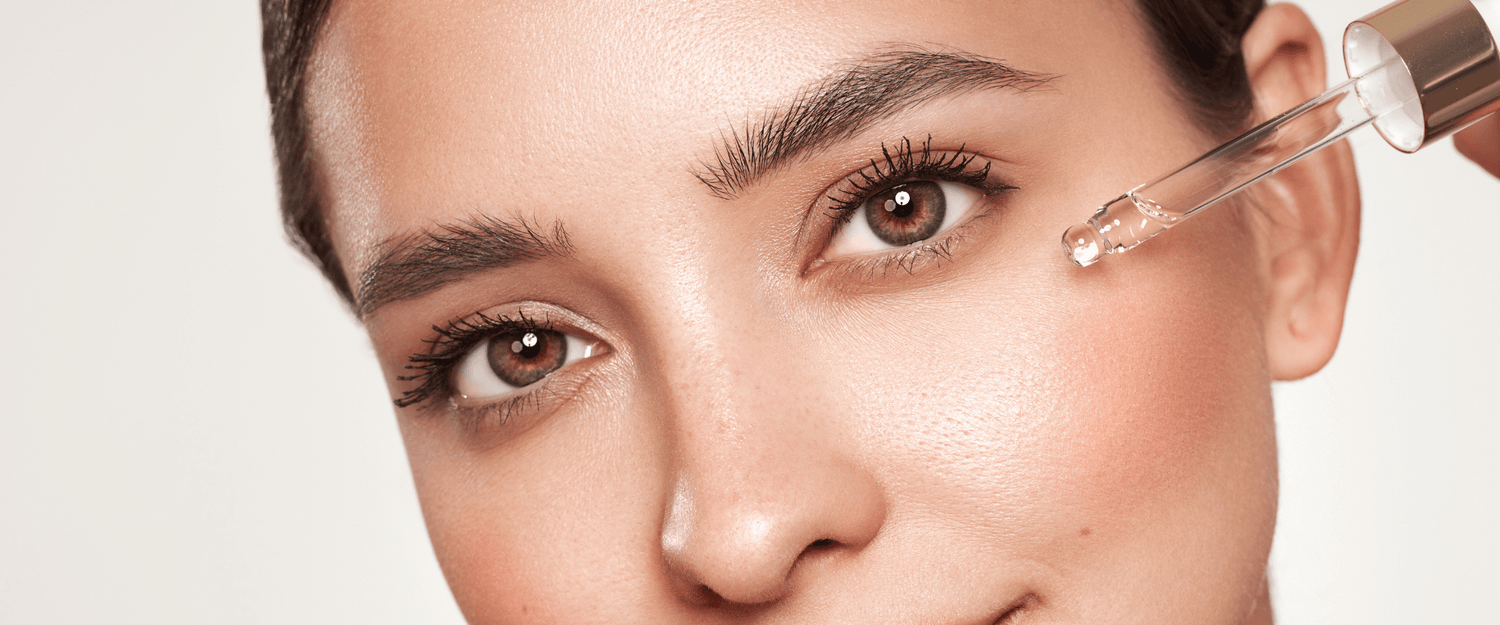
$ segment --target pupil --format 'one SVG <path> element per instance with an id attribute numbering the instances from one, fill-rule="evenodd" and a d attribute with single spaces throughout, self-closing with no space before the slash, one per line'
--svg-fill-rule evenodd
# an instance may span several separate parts
<path id="1" fill-rule="evenodd" d="M 915 207 L 909 192 L 904 190 L 896 193 L 893 200 L 887 200 L 887 212 L 898 218 L 909 218 Z"/>
<path id="2" fill-rule="evenodd" d="M 507 384 L 519 388 L 535 383 L 561 367 L 567 360 L 567 346 L 565 338 L 560 333 L 547 330 L 528 330 L 499 334 L 489 341 L 488 358 L 490 368 L 498 378 Z"/>
<path id="3" fill-rule="evenodd" d="M 540 342 L 535 332 L 528 332 L 521 339 L 511 342 L 511 351 L 522 358 L 529 359 L 535 358 L 541 351 Z"/>
<path id="4" fill-rule="evenodd" d="M 937 183 L 929 181 L 916 181 L 895 186 L 874 195 L 867 203 L 865 213 L 867 222 L 874 234 L 885 243 L 895 246 L 906 246 L 926 239 L 937 233 L 943 223 L 946 210 L 945 193 Z"/>

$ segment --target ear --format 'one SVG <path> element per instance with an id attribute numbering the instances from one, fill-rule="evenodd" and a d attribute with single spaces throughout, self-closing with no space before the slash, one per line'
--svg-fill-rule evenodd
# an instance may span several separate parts
<path id="1" fill-rule="evenodd" d="M 1276 380 L 1295 380 L 1317 372 L 1330 360 L 1338 344 L 1359 240 L 1360 199 L 1351 150 L 1342 141 L 1259 183 L 1253 202 L 1258 205 L 1263 270 L 1266 281 L 1265 333 L 1270 371 Z M 1244 37 L 1242 49 L 1255 98 L 1257 115 L 1264 120 L 1294 107 L 1321 93 L 1327 86 L 1322 40 L 1306 14 L 1293 5 L 1275 4 L 1264 9 Z"/>

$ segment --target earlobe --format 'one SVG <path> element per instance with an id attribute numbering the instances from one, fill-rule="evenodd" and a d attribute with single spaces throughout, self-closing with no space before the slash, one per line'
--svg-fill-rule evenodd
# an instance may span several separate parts
<path id="1" fill-rule="evenodd" d="M 1264 316 L 1269 370 L 1276 380 L 1295 380 L 1317 372 L 1330 360 L 1338 344 L 1359 240 L 1360 201 L 1352 154 L 1346 142 L 1312 155 L 1259 184 L 1249 209 L 1257 210 L 1266 297 Z M 1327 86 L 1322 41 L 1306 14 L 1293 5 L 1281 4 L 1266 7 L 1242 40 L 1246 67 L 1255 94 L 1257 115 L 1263 120 L 1292 108 L 1321 93 Z"/>

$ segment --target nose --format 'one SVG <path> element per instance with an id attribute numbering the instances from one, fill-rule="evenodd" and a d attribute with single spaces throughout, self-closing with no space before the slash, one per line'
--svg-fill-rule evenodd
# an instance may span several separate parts
<path id="1" fill-rule="evenodd" d="M 737 471 L 723 466 L 717 475 L 682 476 L 677 484 L 662 533 L 662 549 L 681 593 L 693 603 L 718 600 L 736 604 L 761 604 L 775 601 L 792 592 L 792 573 L 799 567 L 825 565 L 857 553 L 873 540 L 884 522 L 884 507 L 880 492 L 868 475 L 832 458 L 803 458 L 799 464 L 783 463 L 780 470 L 759 472 L 746 466 Z"/>
<path id="2" fill-rule="evenodd" d="M 873 475 L 861 468 L 850 451 L 849 436 L 830 412 L 802 395 L 818 385 L 804 379 L 783 381 L 798 391 L 788 396 L 755 391 L 756 382 L 772 382 L 763 376 L 731 376 L 739 380 L 720 398 L 754 396 L 755 400 L 727 400 L 711 407 L 704 402 L 682 401 L 679 406 L 697 405 L 698 410 L 679 411 L 674 420 L 676 480 L 660 534 L 662 550 L 679 594 L 692 603 L 766 604 L 787 596 L 804 576 L 828 574 L 863 550 L 879 532 L 886 516 L 883 492 Z"/>

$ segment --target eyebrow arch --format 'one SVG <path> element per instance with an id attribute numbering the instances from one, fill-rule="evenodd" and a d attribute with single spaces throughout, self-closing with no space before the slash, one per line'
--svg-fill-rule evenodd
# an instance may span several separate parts
<path id="1" fill-rule="evenodd" d="M 439 227 L 385 246 L 386 250 L 359 275 L 355 311 L 362 319 L 383 305 L 420 296 L 477 272 L 550 258 L 570 258 L 575 250 L 561 222 L 554 222 L 549 229 L 525 218 L 504 220 L 488 215 L 479 215 Z"/>
<path id="2" fill-rule="evenodd" d="M 957 50 L 934 51 L 912 48 L 882 51 L 856 61 L 796 94 L 788 104 L 765 112 L 760 118 L 738 130 L 722 131 L 713 159 L 702 161 L 691 171 L 716 197 L 727 200 L 798 157 L 837 141 L 845 140 L 907 108 L 941 97 L 993 89 L 1013 89 L 1024 93 L 1046 86 L 1059 76 L 1017 69 L 999 60 Z"/>

